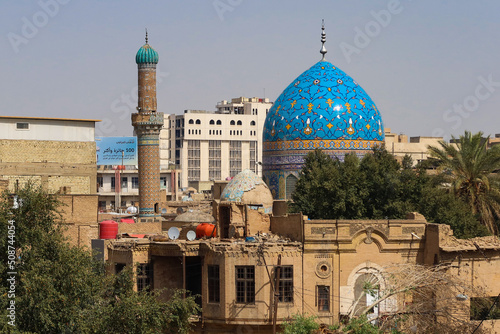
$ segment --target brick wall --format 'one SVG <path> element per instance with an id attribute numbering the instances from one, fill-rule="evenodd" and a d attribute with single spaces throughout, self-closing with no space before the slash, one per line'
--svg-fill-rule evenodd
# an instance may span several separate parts
<path id="1" fill-rule="evenodd" d="M 17 140 L 0 140 L 0 156 L 1 162 L 54 162 L 66 164 L 96 164 L 96 147 L 95 142 L 78 142 L 56 141 Z"/>

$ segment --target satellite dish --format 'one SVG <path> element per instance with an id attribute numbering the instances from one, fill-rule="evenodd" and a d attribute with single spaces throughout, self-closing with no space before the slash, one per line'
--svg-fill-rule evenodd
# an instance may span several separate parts
<path id="1" fill-rule="evenodd" d="M 196 232 L 192 230 L 191 230 L 187 232 L 186 237 L 189 241 L 192 241 L 196 239 Z"/>
<path id="2" fill-rule="evenodd" d="M 171 227 L 168 231 L 168 235 L 171 240 L 175 240 L 179 238 L 180 233 L 178 228 L 176 227 Z"/>

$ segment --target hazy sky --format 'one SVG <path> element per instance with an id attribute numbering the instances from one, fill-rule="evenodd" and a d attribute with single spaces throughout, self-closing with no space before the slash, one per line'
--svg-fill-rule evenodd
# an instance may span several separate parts
<path id="1" fill-rule="evenodd" d="M 1 115 L 102 119 L 106 122 L 96 127 L 99 135 L 131 135 L 130 114 L 135 110 L 137 77 L 135 54 L 144 43 L 144 27 L 148 28 L 150 45 L 158 51 L 160 58 L 158 66 L 158 111 L 181 114 L 184 109 L 215 110 L 216 102 L 240 96 L 269 97 L 273 102 L 291 81 L 319 60 L 321 18 L 325 20 L 328 53 L 326 58 L 355 79 L 367 92 L 378 106 L 386 126 L 394 132 L 417 136 L 462 134 L 464 130 L 479 131 L 492 135 L 500 132 L 500 1 L 374 0 L 275 1 L 269 0 L 157 0 L 42 0 L 38 1 L 2 0 L 0 4 L 0 85 Z"/>

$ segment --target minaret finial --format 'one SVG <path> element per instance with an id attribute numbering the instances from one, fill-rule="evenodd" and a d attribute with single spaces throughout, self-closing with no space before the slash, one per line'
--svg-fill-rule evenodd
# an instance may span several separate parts
<path id="1" fill-rule="evenodd" d="M 326 36 L 324 22 L 324 18 L 322 21 L 322 30 L 321 37 L 322 47 L 320 51 L 320 52 L 322 55 L 322 61 L 325 61 L 325 55 L 327 52 L 326 47 L 325 49 Z"/>
<path id="2" fill-rule="evenodd" d="M 146 33 L 145 34 L 145 41 L 147 45 L 148 43 L 148 35 L 147 28 L 145 28 Z"/>

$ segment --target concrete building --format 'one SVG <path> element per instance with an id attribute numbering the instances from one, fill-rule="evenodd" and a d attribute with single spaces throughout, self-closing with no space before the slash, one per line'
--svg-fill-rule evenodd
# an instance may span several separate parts
<path id="1" fill-rule="evenodd" d="M 23 186 L 28 180 L 41 185 L 51 193 L 60 192 L 78 194 L 96 194 L 96 145 L 94 139 L 95 123 L 100 120 L 6 116 L 0 116 L 0 177 L 9 180 L 9 189 L 12 193 L 17 186 Z"/>
<path id="2" fill-rule="evenodd" d="M 164 127 L 160 135 L 160 164 L 165 166 L 174 163 L 181 171 L 180 187 L 184 188 L 193 186 L 200 192 L 210 189 L 213 182 L 235 176 L 244 169 L 250 169 L 261 175 L 262 149 L 262 134 L 265 118 L 272 104 L 267 98 L 249 98 L 242 97 L 218 103 L 214 112 L 199 110 L 187 110 L 181 115 L 165 115 Z"/>
<path id="3" fill-rule="evenodd" d="M 104 212 L 108 210 L 116 210 L 120 208 L 124 211 L 127 207 L 139 205 L 139 172 L 135 166 L 124 166 L 126 169 L 118 170 L 115 168 L 119 166 L 99 166 L 97 173 L 97 190 L 99 197 L 99 211 Z M 176 170 L 160 169 L 160 202 L 176 200 L 178 196 L 178 188 L 175 181 L 179 174 Z M 120 186 L 116 183 L 118 179 L 122 180 Z M 117 172 L 121 174 L 118 178 L 116 176 Z"/>
<path id="4" fill-rule="evenodd" d="M 392 133 L 390 128 L 385 128 L 385 147 L 388 152 L 392 154 L 400 160 L 406 155 L 410 156 L 415 164 L 421 161 L 426 160 L 429 156 L 428 146 L 440 147 L 439 142 L 444 140 L 443 137 L 427 137 L 417 136 L 408 138 L 408 136 L 403 134 L 399 134 Z"/>

